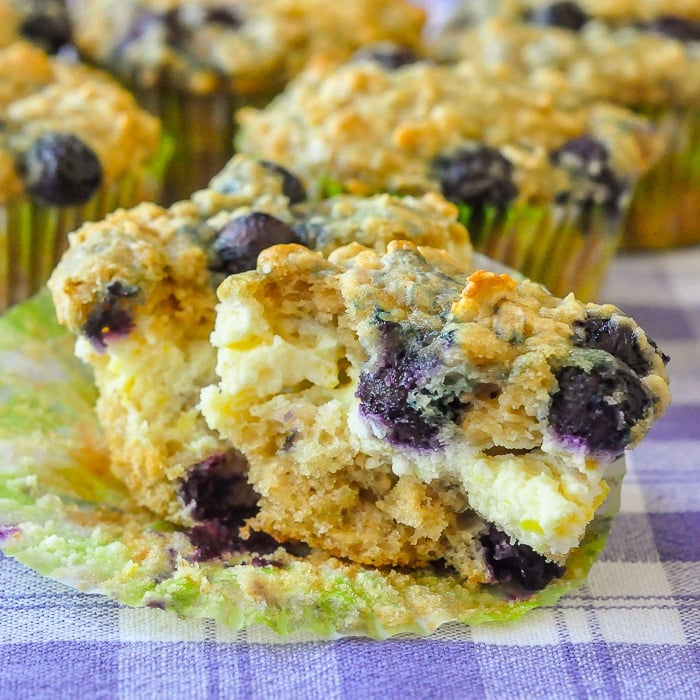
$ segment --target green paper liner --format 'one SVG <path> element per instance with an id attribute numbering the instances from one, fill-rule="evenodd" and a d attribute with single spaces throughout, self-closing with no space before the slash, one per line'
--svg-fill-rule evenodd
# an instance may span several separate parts
<path id="1" fill-rule="evenodd" d="M 271 97 L 266 95 L 246 100 L 229 94 L 219 93 L 204 95 L 191 94 L 175 88 L 163 87 L 146 89 L 127 82 L 127 87 L 135 96 L 140 105 L 160 119 L 164 129 L 174 140 L 174 154 L 172 162 L 165 176 L 161 199 L 162 203 L 168 205 L 180 200 L 189 198 L 192 193 L 207 186 L 212 177 L 222 170 L 235 151 L 233 147 L 235 131 L 234 112 L 245 104 L 263 106 Z"/>
<path id="2" fill-rule="evenodd" d="M 570 555 L 565 576 L 524 600 L 503 585 L 470 589 L 449 572 L 430 569 L 411 571 L 364 567 L 317 553 L 270 564 L 247 555 L 200 563 L 193 559 L 193 549 L 185 534 L 136 505 L 110 473 L 102 436 L 92 408 L 97 394 L 87 371 L 72 355 L 74 339 L 57 324 L 51 300 L 43 293 L 0 318 L 0 506 L 0 546 L 4 552 L 42 574 L 79 589 L 111 597 L 127 605 L 157 607 L 173 611 L 186 618 L 210 618 L 233 629 L 262 624 L 284 636 L 303 631 L 322 638 L 361 634 L 379 639 L 406 632 L 427 634 L 449 620 L 472 624 L 516 619 L 532 608 L 554 604 L 561 596 L 582 584 L 605 543 L 612 519 L 619 509 L 619 490 L 625 467 L 622 459 L 610 466 L 610 494 L 591 525 L 581 546 Z"/>
<path id="3" fill-rule="evenodd" d="M 666 152 L 649 172 L 642 176 L 636 188 L 624 229 L 621 247 L 628 250 L 672 248 L 700 243 L 700 109 L 686 108 L 667 111 L 661 114 L 653 115 L 667 139 Z"/>
<path id="4" fill-rule="evenodd" d="M 474 249 L 520 272 L 529 278 L 544 284 L 554 295 L 563 296 L 571 292 L 584 301 L 594 301 L 597 297 L 612 259 L 617 251 L 621 240 L 623 214 L 613 217 L 598 208 L 584 213 L 576 207 L 543 205 L 533 206 L 515 204 L 505 212 L 487 210 L 477 225 L 470 225 L 471 213 L 467 206 L 460 207 L 460 219 L 469 230 Z"/>
<path id="5" fill-rule="evenodd" d="M 68 244 L 67 234 L 76 229 L 85 221 L 99 220 L 117 208 L 133 206 L 143 201 L 153 201 L 159 196 L 164 173 L 172 151 L 172 141 L 164 136 L 157 152 L 151 161 L 142 168 L 129 173 L 110 185 L 105 185 L 84 205 L 69 207 L 54 207 L 40 204 L 27 197 L 17 199 L 0 206 L 0 312 L 19 302 L 26 300 L 44 285 Z"/>

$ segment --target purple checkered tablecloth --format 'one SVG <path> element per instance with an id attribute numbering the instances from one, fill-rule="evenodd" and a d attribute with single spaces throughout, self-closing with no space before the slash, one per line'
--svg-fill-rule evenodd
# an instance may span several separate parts
<path id="1" fill-rule="evenodd" d="M 699 248 L 670 253 L 621 256 L 612 266 L 604 296 L 636 318 L 672 358 L 670 366 L 674 404 L 643 445 L 629 455 L 621 509 L 604 554 L 594 566 L 587 584 L 552 607 L 531 612 L 518 623 L 485 625 L 473 628 L 450 623 L 428 638 L 404 636 L 381 642 L 355 638 L 322 642 L 296 637 L 283 641 L 261 628 L 236 633 L 207 621 L 183 621 L 158 609 L 128 609 L 107 598 L 80 593 L 39 576 L 11 559 L 0 556 L 0 698 L 114 698 L 140 700 L 150 698 L 402 698 L 700 698 L 700 318 L 700 252 Z"/>

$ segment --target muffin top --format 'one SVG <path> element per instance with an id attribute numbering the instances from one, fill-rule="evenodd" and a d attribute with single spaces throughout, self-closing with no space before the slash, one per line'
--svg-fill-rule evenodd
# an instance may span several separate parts
<path id="1" fill-rule="evenodd" d="M 124 0 L 117 3 L 110 0 L 71 0 L 69 7 L 76 45 L 89 58 L 143 87 L 170 85 L 195 94 L 222 92 L 247 95 L 266 94 L 279 89 L 302 68 L 312 55 L 321 53 L 336 61 L 344 61 L 358 46 L 381 41 L 396 41 L 413 48 L 419 46 L 424 20 L 423 10 L 403 0 L 359 0 L 339 5 L 322 0 L 241 0 L 225 3 L 220 0 Z"/>
<path id="2" fill-rule="evenodd" d="M 39 48 L 21 40 L 0 48 L 0 204 L 25 195 L 45 204 L 59 206 L 70 206 L 84 203 L 105 183 L 110 183 L 146 163 L 157 151 L 160 141 L 160 126 L 157 120 L 140 109 L 131 95 L 103 73 L 78 64 L 72 64 L 50 56 Z"/>
<path id="3" fill-rule="evenodd" d="M 49 282 L 60 321 L 76 332 L 85 332 L 89 320 L 110 296 L 110 285 L 140 290 L 125 301 L 137 313 L 144 300 L 167 279 L 177 284 L 207 288 L 213 300 L 216 285 L 228 274 L 254 268 L 258 253 L 272 244 L 298 242 L 325 253 L 355 241 L 378 250 L 385 250 L 391 240 L 402 239 L 446 249 L 460 265 L 470 266 L 473 254 L 467 230 L 457 221 L 458 209 L 434 192 L 421 197 L 393 197 L 384 193 L 368 198 L 344 194 L 322 202 L 308 202 L 301 182 L 290 172 L 275 164 L 239 154 L 212 180 L 209 187 L 166 209 L 153 204 L 144 204 L 129 210 L 120 210 L 99 222 L 89 222 L 69 236 L 70 246 Z"/>
<path id="4" fill-rule="evenodd" d="M 537 89 L 556 80 L 581 99 L 603 99 L 634 107 L 663 107 L 667 105 L 696 105 L 700 103 L 700 21 L 681 17 L 677 14 L 651 17 L 621 14 L 614 19 L 589 14 L 583 3 L 561 2 L 517 13 L 504 12 L 503 16 L 476 23 L 455 20 L 435 43 L 434 54 L 441 60 L 451 61 L 472 59 L 499 70 L 514 73 Z M 610 8 L 621 9 L 617 3 L 606 3 Z M 696 8 L 700 14 L 700 3 L 695 2 Z"/>
<path id="5" fill-rule="evenodd" d="M 410 193 L 441 190 L 451 201 L 470 201 L 450 196 L 450 189 L 485 189 L 495 205 L 514 200 L 529 203 L 551 202 L 553 198 L 591 186 L 585 173 L 588 160 L 603 160 L 611 179 L 628 184 L 651 165 L 658 154 L 661 141 L 648 122 L 626 110 L 606 104 L 582 105 L 555 90 L 537 92 L 515 81 L 496 81 L 494 72 L 467 61 L 446 67 L 422 60 L 392 69 L 373 59 L 354 60 L 334 70 L 314 65 L 289 84 L 286 90 L 264 109 L 244 108 L 236 114 L 241 126 L 237 141 L 239 149 L 294 168 L 315 195 L 322 194 L 329 186 L 360 193 L 383 191 Z M 457 159 L 457 168 L 477 183 L 449 183 Z M 610 190 L 621 190 L 617 183 Z"/>

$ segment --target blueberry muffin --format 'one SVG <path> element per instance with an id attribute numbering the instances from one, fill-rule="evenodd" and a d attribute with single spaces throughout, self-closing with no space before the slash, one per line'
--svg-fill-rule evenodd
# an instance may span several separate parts
<path id="1" fill-rule="evenodd" d="M 164 155 L 159 122 L 139 107 L 131 95 L 104 74 L 81 65 L 63 62 L 28 42 L 15 41 L 0 50 L 0 310 L 25 298 L 43 285 L 66 244 L 66 233 L 88 218 L 99 218 L 118 206 L 127 206 L 157 195 L 161 180 Z"/>
<path id="2" fill-rule="evenodd" d="M 437 191 L 460 206 L 475 248 L 549 286 L 557 294 L 574 291 L 584 299 L 595 296 L 609 259 L 617 246 L 619 229 L 636 179 L 655 161 L 662 142 L 649 122 L 622 108 L 602 103 L 591 105 L 569 101 L 558 85 L 550 91 L 534 91 L 516 81 L 497 80 L 492 71 L 466 61 L 452 66 L 420 61 L 393 66 L 366 54 L 333 71 L 310 68 L 293 82 L 265 109 L 243 108 L 237 115 L 240 125 L 237 148 L 296 169 L 314 196 L 322 196 L 330 191 L 411 193 Z"/>
<path id="3" fill-rule="evenodd" d="M 465 228 L 457 222 L 457 209 L 435 193 L 418 198 L 340 196 L 317 204 L 308 202 L 302 184 L 293 174 L 274 164 L 237 155 L 206 189 L 166 209 L 151 203 L 118 211 L 99 222 L 86 224 L 70 236 L 70 247 L 49 281 L 59 320 L 77 335 L 76 354 L 92 367 L 100 395 L 96 410 L 108 438 L 114 472 L 128 484 L 138 501 L 160 515 L 185 525 L 202 518 L 191 498 L 203 476 L 219 472 L 224 482 L 241 480 L 237 452 L 205 424 L 198 407 L 200 388 L 215 382 L 216 352 L 208 339 L 214 327 L 217 285 L 226 275 L 254 268 L 258 252 L 271 244 L 300 243 L 327 253 L 354 240 L 383 251 L 391 240 L 402 238 L 447 249 L 466 267 L 471 266 L 471 249 Z"/>
<path id="4" fill-rule="evenodd" d="M 373 566 L 423 567 L 440 562 L 473 586 L 514 579 L 526 589 L 537 590 L 564 572 L 568 555 L 575 549 L 607 492 L 606 467 L 621 452 L 636 445 L 669 404 L 666 358 L 631 318 L 612 305 L 583 304 L 570 295 L 563 299 L 552 296 L 539 284 L 481 270 L 470 273 L 443 252 L 395 240 L 384 254 L 353 243 L 326 256 L 297 245 L 274 246 L 261 253 L 256 270 L 230 276 L 221 284 L 213 342 L 218 351 L 218 382 L 202 391 L 202 411 L 210 426 L 239 451 L 235 467 L 248 462 L 248 480 L 259 500 L 247 527 L 281 542 L 303 543 L 338 557 Z M 198 470 L 193 500 L 219 488 L 229 497 L 222 480 L 235 470 L 220 461 Z M 202 508 L 215 521 L 221 514 Z"/>
<path id="5" fill-rule="evenodd" d="M 529 83 L 533 90 L 550 89 L 553 81 L 583 100 L 605 99 L 635 110 L 655 120 L 667 140 L 666 152 L 654 168 L 641 179 L 626 223 L 624 245 L 628 247 L 660 248 L 698 242 L 700 238 L 695 215 L 700 205 L 700 176 L 696 164 L 700 148 L 700 2 L 674 3 L 658 1 L 645 3 L 559 2 L 553 3 L 505 3 L 500 7 L 504 15 L 464 29 L 462 22 L 456 21 L 436 43 L 433 52 L 442 61 L 474 60 Z"/>
<path id="6" fill-rule="evenodd" d="M 75 44 L 84 56 L 125 79 L 146 106 L 159 116 L 178 144 L 176 167 L 169 175 L 169 199 L 185 197 L 196 188 L 203 187 L 232 154 L 232 116 L 235 106 L 250 100 L 263 101 L 276 92 L 314 56 L 323 56 L 323 61 L 342 61 L 361 45 L 390 40 L 414 49 L 420 44 L 425 12 L 405 0 L 357 0 L 339 5 L 322 0 L 238 0 L 229 3 L 218 0 L 124 0 L 118 3 L 107 0 L 71 0 L 68 4 Z"/>

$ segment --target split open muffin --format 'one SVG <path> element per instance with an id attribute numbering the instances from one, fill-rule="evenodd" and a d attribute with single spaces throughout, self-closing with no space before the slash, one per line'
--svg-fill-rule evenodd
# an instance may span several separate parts
<path id="1" fill-rule="evenodd" d="M 556 299 L 539 284 L 481 270 L 470 273 L 442 252 L 394 241 L 383 254 L 355 244 L 336 250 L 328 258 L 299 246 L 276 246 L 261 253 L 256 270 L 228 277 L 220 287 L 214 343 L 218 350 L 219 383 L 203 391 L 202 410 L 211 427 L 240 452 L 237 463 L 248 461 L 248 482 L 260 497 L 248 526 L 283 542 L 298 541 L 366 565 L 424 567 L 441 561 L 473 585 L 511 579 L 534 591 L 563 573 L 568 554 L 577 547 L 607 492 L 605 467 L 626 448 L 635 446 L 669 402 L 664 356 L 633 321 L 613 306 L 580 303 L 572 296 Z M 219 515 L 211 495 L 193 504 L 204 515 Z M 206 466 L 213 479 L 225 474 L 224 457 Z"/>

